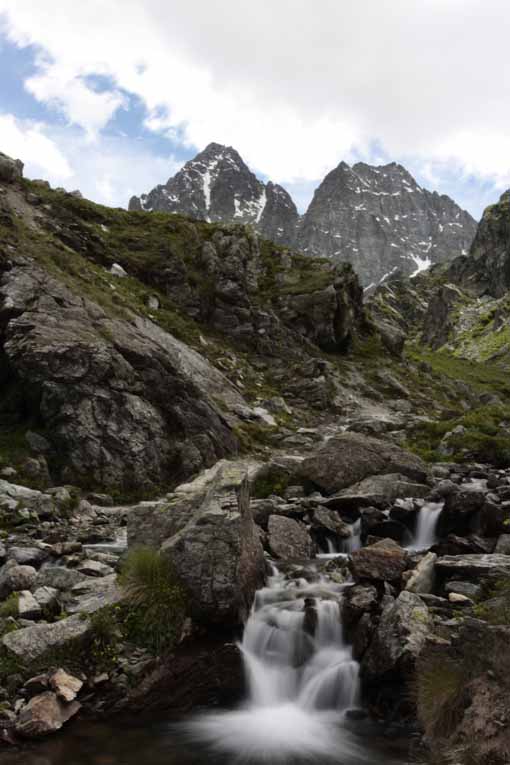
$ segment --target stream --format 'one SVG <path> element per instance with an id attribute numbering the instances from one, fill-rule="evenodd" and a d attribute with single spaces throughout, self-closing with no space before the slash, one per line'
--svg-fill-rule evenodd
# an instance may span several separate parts
<path id="1" fill-rule="evenodd" d="M 340 765 L 404 765 L 409 742 L 371 722 L 361 708 L 358 665 L 344 639 L 341 618 L 342 593 L 349 584 L 338 584 L 318 573 L 312 560 L 304 571 L 306 578 L 294 578 L 274 568 L 266 586 L 259 590 L 240 645 L 248 683 L 248 697 L 242 706 L 233 710 L 207 711 L 185 720 L 160 719 L 151 721 L 121 720 L 94 723 L 78 721 L 69 725 L 64 732 L 22 751 L 2 753 L 2 765 L 171 765 L 226 765 L 242 763 L 336 763 Z"/>

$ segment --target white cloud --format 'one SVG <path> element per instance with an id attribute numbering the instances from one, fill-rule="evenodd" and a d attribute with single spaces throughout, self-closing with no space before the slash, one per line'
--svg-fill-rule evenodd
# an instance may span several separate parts
<path id="1" fill-rule="evenodd" d="M 73 173 L 67 160 L 54 141 L 45 134 L 43 124 L 30 121 L 20 121 L 10 114 L 0 114 L 0 146 L 3 152 L 15 158 L 21 158 L 25 164 L 25 168 L 32 177 L 38 176 L 51 177 L 53 181 L 59 183 L 71 177 Z"/>
<path id="2" fill-rule="evenodd" d="M 57 103 L 70 121 L 96 136 L 122 102 L 118 88 L 140 96 L 150 113 L 147 125 L 155 131 L 169 131 L 186 145 L 202 148 L 211 140 L 234 145 L 253 168 L 281 182 L 300 182 L 318 179 L 340 160 L 359 155 L 371 160 L 374 141 L 389 157 L 422 165 L 430 178 L 440 177 L 445 165 L 461 174 L 490 179 L 500 186 L 510 182 L 510 100 L 504 97 L 510 86 L 510 68 L 506 65 L 510 11 L 507 0 L 356 0 L 258 0 L 224 0 L 214 3 L 204 0 L 108 0 L 87 0 L 86 4 L 53 0 L 51 10 L 36 0 L 0 0 L 0 11 L 5 13 L 11 39 L 21 45 L 38 44 L 45 55 L 40 72 L 26 84 L 37 99 Z M 117 84 L 109 92 L 98 94 L 87 87 L 85 76 L 95 73 L 107 75 Z"/>

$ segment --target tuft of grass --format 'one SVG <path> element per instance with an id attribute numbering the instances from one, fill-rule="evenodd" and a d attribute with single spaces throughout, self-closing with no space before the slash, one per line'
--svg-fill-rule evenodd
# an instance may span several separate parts
<path id="1" fill-rule="evenodd" d="M 450 735 L 462 718 L 464 710 L 464 689 L 466 681 L 466 670 L 449 658 L 436 655 L 429 655 L 419 660 L 416 682 L 417 686 L 417 704 L 418 716 L 423 725 L 428 736 L 436 738 L 444 738 Z"/>
<path id="2" fill-rule="evenodd" d="M 18 593 L 12 593 L 7 599 L 3 601 L 0 605 L 0 618 L 9 618 L 7 617 L 17 618 L 19 614 L 18 609 L 19 596 Z"/>
<path id="3" fill-rule="evenodd" d="M 187 600 L 185 592 L 177 578 L 169 559 L 150 547 L 138 547 L 128 553 L 121 571 L 119 580 L 125 594 L 125 599 L 119 616 L 123 631 L 129 639 L 160 654 L 168 651 L 174 646 L 180 635 L 187 612 Z"/>

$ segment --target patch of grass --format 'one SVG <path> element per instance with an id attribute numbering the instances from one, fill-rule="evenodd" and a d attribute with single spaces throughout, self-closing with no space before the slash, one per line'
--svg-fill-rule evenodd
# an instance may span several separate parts
<path id="1" fill-rule="evenodd" d="M 12 593 L 9 597 L 0 604 L 0 618 L 9 618 L 7 617 L 17 618 L 19 613 L 18 608 L 19 597 L 18 593 Z"/>
<path id="2" fill-rule="evenodd" d="M 418 716 L 426 731 L 427 735 L 437 738 L 445 738 L 453 731 L 462 718 L 464 710 L 463 693 L 466 681 L 466 669 L 447 657 L 432 655 L 421 658 L 418 663 L 416 683 Z"/>
<path id="3" fill-rule="evenodd" d="M 435 373 L 455 381 L 462 381 L 466 383 L 475 391 L 479 393 L 486 393 L 499 394 L 503 396 L 510 396 L 510 383 L 506 372 L 494 364 L 476 362 L 458 358 L 444 351 L 435 352 L 414 346 L 407 350 L 408 357 L 416 362 L 424 361 L 429 364 Z"/>
<path id="4" fill-rule="evenodd" d="M 123 632 L 128 639 L 150 649 L 159 654 L 167 652 L 174 646 L 180 635 L 187 612 L 187 599 L 185 591 L 176 576 L 170 561 L 156 550 L 146 547 L 139 547 L 131 551 L 125 560 L 119 580 L 126 597 L 119 611 L 119 621 Z"/>

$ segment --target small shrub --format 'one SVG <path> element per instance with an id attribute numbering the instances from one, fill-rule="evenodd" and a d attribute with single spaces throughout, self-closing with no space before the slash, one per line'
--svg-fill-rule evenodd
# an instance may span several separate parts
<path id="1" fill-rule="evenodd" d="M 12 593 L 9 597 L 0 604 L 0 618 L 9 618 L 7 617 L 18 618 L 18 605 L 19 597 L 17 593 Z"/>
<path id="2" fill-rule="evenodd" d="M 158 653 L 164 653 L 171 649 L 180 636 L 187 609 L 186 597 L 182 586 L 178 581 L 170 561 L 155 550 L 145 547 L 140 547 L 133 550 L 128 554 L 121 572 L 120 579 L 126 598 L 120 609 L 119 617 L 124 634 L 128 639 Z"/>

